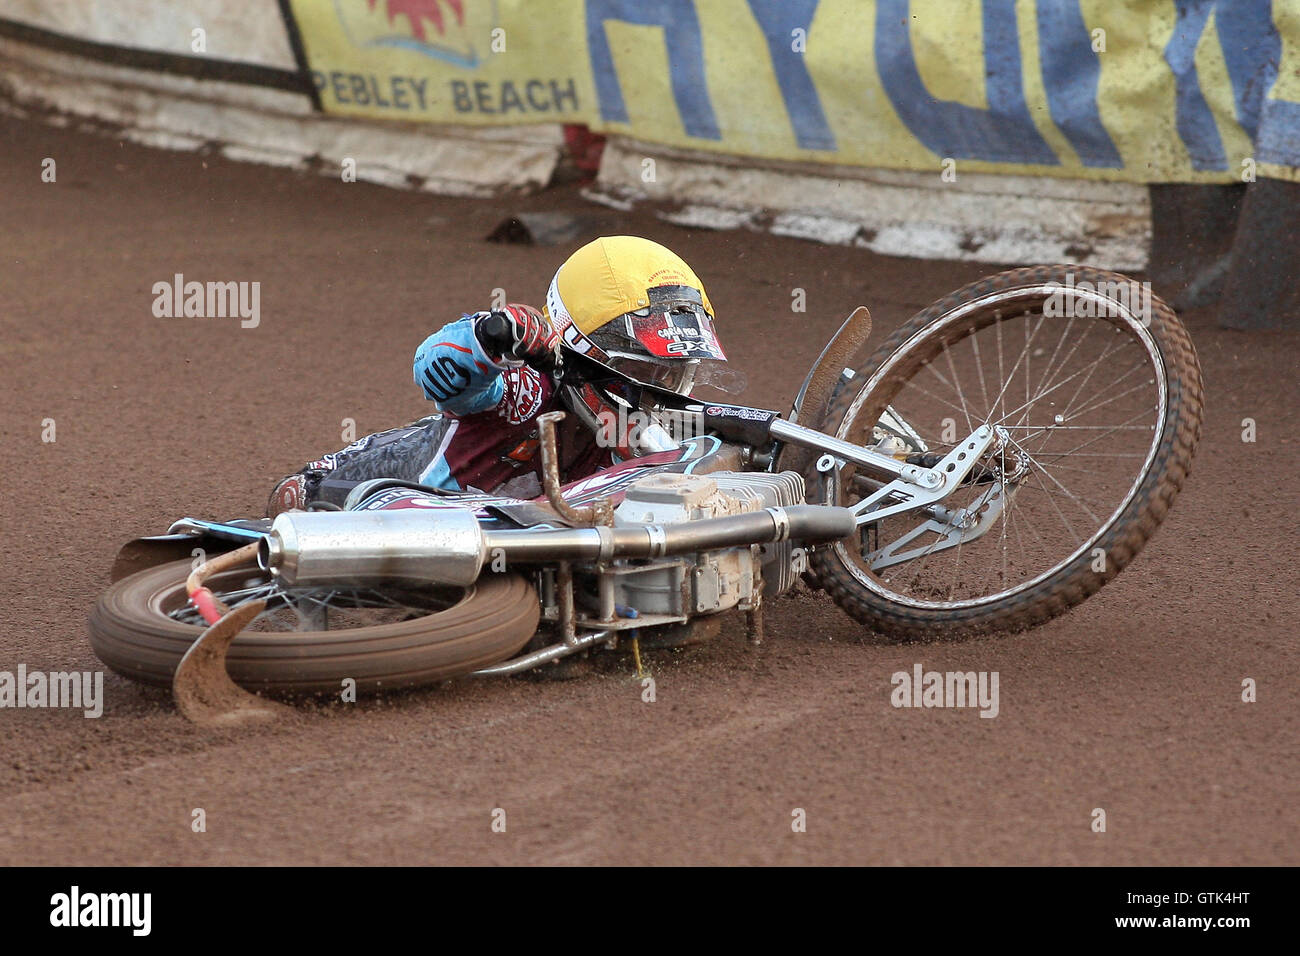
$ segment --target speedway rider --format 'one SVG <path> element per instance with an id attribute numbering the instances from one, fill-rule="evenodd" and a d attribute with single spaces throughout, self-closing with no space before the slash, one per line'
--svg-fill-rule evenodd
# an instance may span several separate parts
<path id="1" fill-rule="evenodd" d="M 697 275 L 681 258 L 662 245 L 640 237 L 618 236 L 597 239 L 579 249 L 561 265 L 550 284 L 543 313 L 520 303 L 463 316 L 426 338 L 415 351 L 414 380 L 441 412 L 403 427 L 369 435 L 283 479 L 271 493 L 267 515 L 307 507 L 322 499 L 336 506 L 354 484 L 373 478 L 393 478 L 453 490 L 476 490 L 526 499 L 540 495 L 540 446 L 535 418 L 560 408 L 569 412 L 559 430 L 561 480 L 578 480 L 616 461 L 674 447 L 669 431 L 653 425 L 626 428 L 627 416 L 610 407 L 610 394 L 589 384 L 568 384 L 553 374 L 561 336 L 569 347 L 629 377 L 683 394 L 726 359 L 713 328 L 711 304 Z"/>

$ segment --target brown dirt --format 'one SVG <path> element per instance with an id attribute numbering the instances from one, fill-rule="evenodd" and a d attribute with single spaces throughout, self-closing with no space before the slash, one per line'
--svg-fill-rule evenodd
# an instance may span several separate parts
<path id="1" fill-rule="evenodd" d="M 621 664 L 566 683 L 506 679 L 315 708 L 293 727 L 212 734 L 186 725 L 165 695 L 106 675 L 106 711 L 98 721 L 67 711 L 0 709 L 0 863 L 958 863 L 1275 864 L 1300 862 L 1295 556 L 1286 516 L 1300 495 L 1295 422 L 1300 335 L 1222 332 L 1206 312 L 1186 316 L 1206 373 L 1207 419 L 1194 474 L 1161 531 L 1120 579 L 1067 616 L 1026 634 L 961 643 L 894 646 L 863 630 L 822 596 L 799 591 L 768 609 L 769 644 L 750 652 L 734 622 L 716 642 L 686 654 L 652 657 L 658 702 L 642 703 L 641 686 Z M 339 444 L 344 417 L 366 432 L 427 412 L 409 376 L 412 347 L 433 328 L 505 288 L 512 299 L 538 301 L 565 249 L 490 245 L 481 239 L 511 210 L 572 209 L 598 217 L 603 232 L 638 232 L 674 246 L 706 277 L 732 359 L 751 373 L 750 402 L 784 408 L 825 339 L 856 304 L 872 308 L 878 342 L 915 310 L 989 269 L 981 265 L 906 261 L 757 234 L 683 231 L 647 216 L 594 209 L 566 189 L 516 201 L 458 201 L 144 148 L 0 118 L 0 370 L 4 383 L 0 563 L 0 670 L 96 669 L 84 622 L 120 542 L 184 516 L 260 515 L 272 480 Z M 990 721 L 969 710 L 893 710 L 889 674 L 920 662 L 928 669 L 999 671 L 1003 712 Z M 261 281 L 261 327 L 244 330 L 232 319 L 155 319 L 150 286 L 179 272 L 192 279 Z M 1240 703 L 1242 678 L 1258 681 L 1259 703 Z M 58 183 L 40 182 L 42 158 L 57 159 Z M 1092 808 L 1107 809 L 1108 833 L 1090 832 Z M 790 313 L 793 288 L 807 289 L 808 313 Z M 1241 442 L 1244 417 L 1258 422 L 1258 443 Z M 791 832 L 792 809 L 806 809 L 807 833 Z M 206 810 L 207 833 L 191 832 L 191 810 Z M 41 442 L 44 418 L 57 420 L 57 442 Z M 504 835 L 489 828 L 496 807 L 508 814 Z"/>

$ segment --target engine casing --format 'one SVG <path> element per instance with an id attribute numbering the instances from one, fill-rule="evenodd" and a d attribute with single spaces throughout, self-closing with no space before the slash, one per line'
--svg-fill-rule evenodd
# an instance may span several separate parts
<path id="1" fill-rule="evenodd" d="M 700 554 L 696 560 L 681 559 L 659 562 L 634 572 L 614 574 L 616 602 L 649 614 L 688 615 L 717 613 L 754 600 L 759 585 L 768 594 L 779 593 L 794 584 L 792 543 L 785 541 L 760 546 L 758 562 L 751 548 L 733 548 Z M 716 472 L 704 475 L 661 473 L 642 478 L 630 487 L 615 512 L 615 526 L 666 525 L 741 514 L 771 508 L 804 503 L 804 481 L 795 471 L 777 474 Z"/>

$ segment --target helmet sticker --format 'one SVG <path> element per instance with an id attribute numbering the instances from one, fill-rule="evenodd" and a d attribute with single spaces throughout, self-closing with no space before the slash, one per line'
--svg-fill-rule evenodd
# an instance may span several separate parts
<path id="1" fill-rule="evenodd" d="M 596 358 L 601 359 L 605 357 L 605 353 L 589 338 L 582 333 L 575 324 L 570 324 L 563 329 L 562 338 L 565 343 L 576 352 Z"/>
<path id="2" fill-rule="evenodd" d="M 652 356 L 660 358 L 726 359 L 708 314 L 701 308 L 692 309 L 678 308 L 674 311 L 652 311 L 647 315 L 632 314 L 626 317 L 629 337 L 637 342 Z"/>
<path id="3" fill-rule="evenodd" d="M 559 293 L 558 274 L 552 281 L 548 289 L 545 302 L 547 316 L 551 322 L 553 328 L 560 332 L 573 326 L 573 321 Z"/>

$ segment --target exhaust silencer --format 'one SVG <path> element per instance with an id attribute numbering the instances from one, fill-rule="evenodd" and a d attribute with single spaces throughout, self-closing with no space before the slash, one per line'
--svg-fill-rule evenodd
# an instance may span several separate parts
<path id="1" fill-rule="evenodd" d="M 457 506 L 361 512 L 285 512 L 277 516 L 268 535 L 262 540 L 257 562 L 288 586 L 384 580 L 410 580 L 465 587 L 477 580 L 486 556 L 483 534 L 472 511 Z"/>

